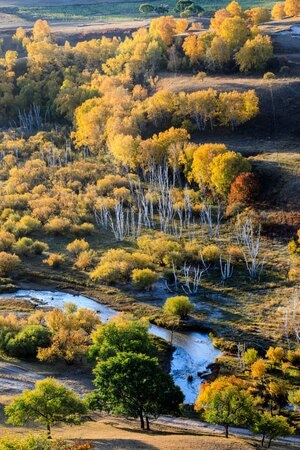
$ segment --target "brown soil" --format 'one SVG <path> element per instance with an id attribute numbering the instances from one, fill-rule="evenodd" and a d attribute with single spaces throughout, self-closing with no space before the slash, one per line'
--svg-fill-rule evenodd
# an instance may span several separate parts
<path id="1" fill-rule="evenodd" d="M 73 440 L 83 440 L 81 441 L 93 440 L 95 449 L 118 450 L 146 449 L 151 450 L 216 450 L 249 450 L 254 448 L 253 439 L 239 439 L 235 437 L 229 437 L 229 439 L 209 435 L 210 431 L 205 435 L 201 435 L 183 430 L 175 430 L 169 427 L 156 424 L 151 425 L 152 430 L 148 432 L 139 431 L 137 420 L 128 420 L 107 416 L 98 418 L 91 422 L 87 422 L 81 426 L 71 427 L 67 426 L 55 427 L 53 433 L 53 438 L 60 438 L 69 439 L 71 435 Z M 1 435 L 12 434 L 12 427 L 0 425 Z M 292 448 L 299 449 L 299 447 L 285 443 L 284 446 L 278 444 L 273 447 L 278 450 Z M 13 428 L 15 434 L 24 436 L 24 428 Z M 41 432 L 43 428 L 31 427 L 25 430 L 29 432 Z"/>

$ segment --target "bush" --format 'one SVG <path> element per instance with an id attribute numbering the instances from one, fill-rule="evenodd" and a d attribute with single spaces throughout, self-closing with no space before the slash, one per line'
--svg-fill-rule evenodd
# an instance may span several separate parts
<path id="1" fill-rule="evenodd" d="M 17 235 L 27 235 L 32 233 L 32 232 L 36 231 L 41 227 L 41 223 L 39 220 L 32 217 L 28 215 L 25 215 L 16 223 L 15 227 L 15 231 Z"/>
<path id="2" fill-rule="evenodd" d="M 7 231 L 1 230 L 0 231 L 0 251 L 7 251 L 11 250 L 12 247 L 15 242 L 15 236 L 11 233 Z"/>
<path id="3" fill-rule="evenodd" d="M 48 250 L 49 248 L 48 244 L 45 243 L 41 241 L 34 241 L 32 245 L 32 252 L 37 255 L 39 255 Z"/>
<path id="4" fill-rule="evenodd" d="M 287 360 L 294 366 L 300 366 L 300 349 L 296 349 L 298 350 L 288 350 L 287 355 Z"/>
<path id="5" fill-rule="evenodd" d="M 94 257 L 94 252 L 90 250 L 88 251 L 84 251 L 79 254 L 74 265 L 77 269 L 81 270 L 85 270 L 90 267 L 93 263 Z"/>
<path id="6" fill-rule="evenodd" d="M 12 254 L 5 252 L 0 252 L 0 276 L 3 276 L 11 274 L 17 270 L 19 268 L 20 264 L 20 260 L 18 256 L 14 254 Z"/>
<path id="7" fill-rule="evenodd" d="M 91 235 L 95 230 L 95 228 L 93 224 L 91 223 L 85 222 L 80 225 L 74 224 L 71 229 L 74 234 L 80 236 L 87 235 Z"/>
<path id="8" fill-rule="evenodd" d="M 71 225 L 71 223 L 69 219 L 65 218 L 55 217 L 47 222 L 45 225 L 45 230 L 50 233 L 59 234 L 64 234 L 70 231 Z"/>
<path id="9" fill-rule="evenodd" d="M 175 315 L 180 317 L 181 319 L 186 318 L 189 313 L 193 308 L 193 304 L 192 304 L 187 296 L 176 296 L 174 297 L 169 297 L 166 301 L 163 307 L 164 312 L 167 314 Z"/>
<path id="10" fill-rule="evenodd" d="M 217 245 L 211 244 L 213 245 L 209 245 L 203 248 L 202 253 L 203 258 L 205 262 L 212 263 L 217 263 L 220 259 L 221 252 L 219 247 Z"/>
<path id="11" fill-rule="evenodd" d="M 263 79 L 267 80 L 274 79 L 276 78 L 275 74 L 272 72 L 267 72 L 263 75 Z"/>
<path id="12" fill-rule="evenodd" d="M 59 268 L 63 263 L 64 262 L 64 258 L 63 255 L 53 253 L 49 255 L 49 256 L 47 259 L 43 260 L 43 263 L 47 264 L 51 267 L 55 269 Z"/>
<path id="13" fill-rule="evenodd" d="M 7 347 L 7 351 L 10 355 L 22 358 L 31 357 L 35 357 L 37 352 L 37 348 L 43 348 L 48 347 L 51 343 L 51 331 L 47 328 L 41 325 L 29 325 L 23 329 L 14 337 L 8 341 Z"/>
<path id="14" fill-rule="evenodd" d="M 150 269 L 145 268 L 147 269 L 134 269 L 132 273 L 132 280 L 134 285 L 141 289 L 148 290 L 152 287 L 153 284 L 157 281 L 158 277 L 158 276 L 155 272 Z"/>
<path id="15" fill-rule="evenodd" d="M 88 242 L 85 241 L 85 239 L 75 239 L 75 240 L 68 244 L 66 248 L 69 253 L 71 253 L 72 256 L 76 258 L 82 252 L 88 250 L 89 246 Z"/>

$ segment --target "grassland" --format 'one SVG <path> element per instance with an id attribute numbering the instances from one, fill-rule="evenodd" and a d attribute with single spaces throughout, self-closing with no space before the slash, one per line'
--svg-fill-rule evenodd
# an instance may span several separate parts
<path id="1" fill-rule="evenodd" d="M 85 21 L 130 19 L 135 18 L 141 18 L 142 16 L 139 12 L 139 5 L 144 2 L 137 0 L 127 2 L 111 0 L 101 2 L 83 1 L 79 1 L 73 4 L 67 0 L 59 2 L 44 2 L 42 7 L 35 0 L 30 1 L 14 1 L 12 6 L 7 6 L 7 2 L 0 1 L 0 12 L 11 14 L 17 17 L 30 20 L 35 20 L 41 18 L 51 21 L 64 21 L 81 20 Z M 205 0 L 198 3 L 208 12 L 211 12 L 226 6 L 227 0 L 212 1 Z M 244 9 L 256 6 L 261 6 L 269 8 L 273 6 L 274 2 L 269 0 L 241 0 L 240 3 Z M 170 8 L 169 13 L 174 14 L 173 10 L 176 2 L 172 0 L 167 3 Z M 156 6 L 161 4 L 161 0 L 152 0 L 151 5 Z"/>

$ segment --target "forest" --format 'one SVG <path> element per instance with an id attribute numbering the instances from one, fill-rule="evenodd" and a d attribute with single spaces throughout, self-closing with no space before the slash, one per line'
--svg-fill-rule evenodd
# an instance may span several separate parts
<path id="1" fill-rule="evenodd" d="M 299 75 L 297 67 L 282 56 L 263 27 L 266 22 L 297 19 L 300 7 L 297 0 L 286 0 L 269 10 L 260 6 L 244 10 L 235 0 L 210 16 L 208 28 L 184 11 L 192 6 L 181 1 L 176 16 L 164 15 L 152 18 L 150 25 L 130 33 L 66 41 L 57 38 L 46 20 L 38 19 L 31 30 L 19 28 L 1 38 L 0 75 L 0 291 L 7 297 L 0 297 L 0 391 L 5 365 L 18 364 L 37 375 L 18 392 L 0 393 L 0 426 L 8 435 L 0 439 L 0 450 L 74 449 L 105 448 L 93 441 L 74 441 L 73 434 L 58 436 L 56 424 L 74 424 L 84 428 L 92 414 L 139 419 L 141 430 L 150 430 L 159 416 L 170 415 L 205 421 L 223 427 L 225 439 L 217 448 L 226 448 L 233 427 L 247 428 L 253 434 L 228 448 L 298 448 L 300 424 L 300 311 L 299 292 L 300 270 L 299 160 L 297 116 L 288 129 L 284 124 L 299 106 Z M 186 404 L 183 393 L 170 374 L 173 332 L 206 332 L 220 355 L 204 373 L 185 374 L 185 382 L 200 380 L 195 404 Z M 23 286 L 82 294 L 120 313 L 105 322 L 98 311 L 66 302 L 63 307 L 45 307 L 33 294 L 30 301 L 13 294 Z M 71 381 L 61 382 L 63 372 L 69 378 L 74 370 L 85 382 L 74 390 Z M 170 330 L 170 343 L 152 334 L 152 324 Z M 21 439 L 11 428 L 25 425 L 31 433 Z M 280 88 L 286 89 L 282 112 L 277 108 Z M 296 435 L 280 447 L 274 439 Z M 288 88 L 297 93 L 290 101 Z M 250 138 L 257 144 L 244 148 Z"/>

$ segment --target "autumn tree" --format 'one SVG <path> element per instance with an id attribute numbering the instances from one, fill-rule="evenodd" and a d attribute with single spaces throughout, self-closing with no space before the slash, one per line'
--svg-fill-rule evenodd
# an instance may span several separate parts
<path id="1" fill-rule="evenodd" d="M 283 2 L 276 2 L 273 7 L 271 12 L 272 18 L 276 19 L 277 20 L 281 20 L 285 15 L 285 3 Z"/>
<path id="2" fill-rule="evenodd" d="M 270 346 L 266 353 L 266 356 L 269 361 L 272 365 L 279 364 L 282 360 L 284 356 L 284 352 L 283 348 L 279 347 L 274 347 Z"/>
<path id="3" fill-rule="evenodd" d="M 204 410 L 203 416 L 206 421 L 213 423 L 223 425 L 225 429 L 225 436 L 228 437 L 229 426 L 242 426 L 250 423 L 254 414 L 253 399 L 246 389 L 244 383 L 233 376 L 234 377 L 222 377 L 209 384 L 210 383 L 205 383 L 201 386 L 199 394 L 195 404 L 195 410 L 198 411 Z"/>
<path id="4" fill-rule="evenodd" d="M 26 390 L 9 405 L 5 407 L 5 413 L 7 417 L 7 423 L 17 426 L 27 424 L 30 420 L 39 423 L 47 427 L 48 437 L 51 438 L 51 428 L 58 423 L 64 423 L 79 424 L 81 416 L 86 412 L 86 408 L 78 396 L 61 384 L 52 378 L 46 378 L 35 383 L 35 388 L 31 390 Z"/>
<path id="5" fill-rule="evenodd" d="M 228 196 L 228 202 L 230 205 L 237 204 L 242 204 L 247 206 L 252 204 L 258 196 L 259 190 L 259 183 L 255 175 L 251 172 L 243 173 L 236 177 L 230 187 L 230 192 Z"/>
<path id="6" fill-rule="evenodd" d="M 203 42 L 201 38 L 201 35 L 191 34 L 185 38 L 182 47 L 185 54 L 189 59 L 191 65 L 198 65 L 201 61 L 202 60 L 205 53 L 205 48 L 203 44 Z"/>
<path id="7" fill-rule="evenodd" d="M 211 177 L 212 173 L 210 168 L 210 164 L 215 157 L 222 154 L 226 153 L 228 150 L 225 144 L 218 144 L 211 143 L 207 144 L 202 144 L 194 151 L 193 155 L 192 170 L 189 176 L 191 178 L 197 183 L 198 183 L 199 187 L 211 184 Z"/>
<path id="8" fill-rule="evenodd" d="M 254 90 L 250 90 L 242 93 L 235 91 L 227 92 L 223 92 L 219 94 L 220 107 L 220 116 L 219 120 L 222 125 L 226 125 L 230 124 L 233 129 L 251 119 L 257 115 L 259 111 L 259 101 L 257 96 Z"/>
<path id="9" fill-rule="evenodd" d="M 267 22 L 271 19 L 271 14 L 269 10 L 265 8 L 260 7 L 256 7 L 250 9 L 245 12 L 248 17 L 250 22 L 252 26 L 256 26 L 262 23 Z"/>
<path id="10" fill-rule="evenodd" d="M 273 56 L 273 47 L 269 36 L 264 36 L 259 34 L 252 39 L 247 40 L 243 47 L 236 53 L 235 58 L 239 67 L 240 71 L 244 72 L 252 70 L 256 71 L 260 71 L 264 70 L 268 62 Z"/>
<path id="11" fill-rule="evenodd" d="M 267 370 L 267 366 L 266 362 L 262 359 L 261 358 L 257 360 L 253 362 L 253 363 L 251 366 L 251 375 L 254 379 L 255 378 L 263 379 L 265 374 Z"/>
<path id="12" fill-rule="evenodd" d="M 206 90 L 202 90 L 191 93 L 187 95 L 187 105 L 189 113 L 191 117 L 195 122 L 198 129 L 202 131 L 206 129 L 207 124 L 209 124 L 212 131 L 213 127 L 214 119 L 216 117 L 218 109 L 218 104 L 217 91 L 211 88 Z"/>
<path id="13" fill-rule="evenodd" d="M 219 36 L 227 43 L 231 51 L 236 51 L 244 45 L 249 35 L 249 32 L 246 21 L 242 18 L 237 16 L 227 18 L 223 21 L 218 32 Z"/>
<path id="14" fill-rule="evenodd" d="M 35 23 L 33 29 L 33 40 L 37 42 L 44 41 L 49 41 L 51 38 L 51 30 L 49 25 L 47 21 L 39 19 Z"/>
<path id="15" fill-rule="evenodd" d="M 168 46 L 172 45 L 174 35 L 176 34 L 176 20 L 171 16 L 162 16 L 151 21 L 149 32 L 151 36 L 155 38 L 159 38 Z"/>
<path id="16" fill-rule="evenodd" d="M 207 48 L 205 56 L 206 62 L 208 66 L 211 70 L 222 70 L 223 66 L 231 60 L 231 54 L 230 49 L 227 43 L 219 36 L 215 36 L 212 40 L 211 45 Z"/>
<path id="17" fill-rule="evenodd" d="M 243 15 L 242 7 L 240 5 L 237 1 L 234 0 L 230 2 L 226 7 L 227 12 L 229 13 L 231 17 L 233 17 L 237 16 L 242 17 Z"/>
<path id="18" fill-rule="evenodd" d="M 299 0 L 285 0 L 284 7 L 285 14 L 288 16 L 297 16 L 300 12 L 300 4 Z"/>
<path id="19" fill-rule="evenodd" d="M 96 388 L 93 394 L 92 403 L 95 408 L 108 409 L 115 413 L 128 415 L 132 417 L 139 417 L 142 430 L 145 426 L 145 418 L 147 430 L 149 428 L 149 417 L 156 417 L 160 414 L 165 413 L 169 413 L 174 414 L 178 413 L 178 406 L 183 400 L 183 395 L 178 387 L 175 386 L 171 376 L 164 372 L 156 359 L 140 353 L 126 352 L 120 352 L 115 356 L 99 362 L 94 370 L 95 378 L 94 383 Z"/>
<path id="20" fill-rule="evenodd" d="M 251 168 L 251 163 L 240 154 L 232 151 L 228 151 L 215 157 L 210 164 L 211 176 L 211 185 L 220 195 L 227 196 L 230 189 L 232 183 L 238 175 L 244 172 L 248 172 Z"/>

